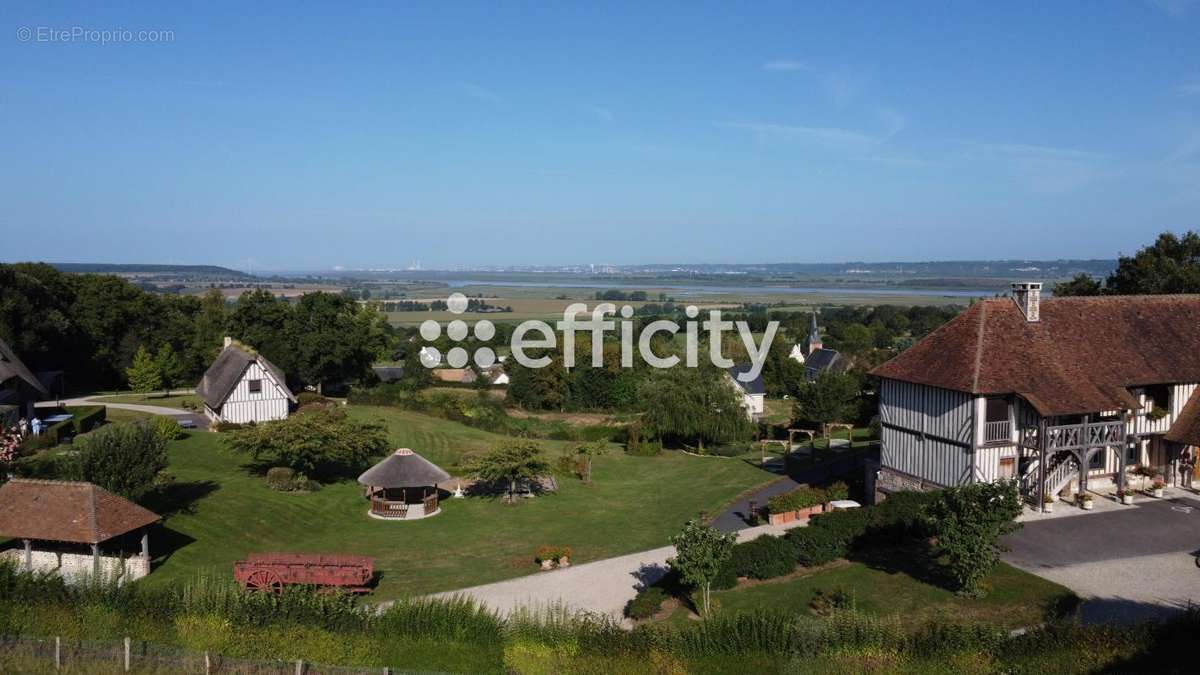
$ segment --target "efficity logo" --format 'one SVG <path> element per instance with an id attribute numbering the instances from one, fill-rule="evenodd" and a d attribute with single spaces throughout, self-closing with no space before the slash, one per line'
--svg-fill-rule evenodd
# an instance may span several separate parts
<path id="1" fill-rule="evenodd" d="M 509 347 L 514 360 L 526 368 L 543 368 L 553 363 L 549 355 L 529 356 L 528 350 L 555 350 L 561 342 L 564 368 L 575 368 L 575 346 L 578 333 L 590 333 L 592 367 L 603 367 L 603 344 L 608 332 L 619 331 L 621 368 L 633 368 L 635 352 L 650 367 L 662 369 L 680 366 L 695 368 L 699 363 L 700 331 L 708 335 L 708 360 L 715 366 L 727 369 L 736 363 L 721 352 L 725 332 L 736 330 L 750 360 L 750 368 L 736 375 L 741 382 L 750 382 L 758 377 L 778 329 L 778 321 L 769 321 L 760 341 L 756 342 L 747 321 L 725 321 L 719 309 L 709 310 L 707 319 L 699 321 L 700 309 L 689 305 L 685 310 L 686 321 L 682 325 L 670 319 L 659 319 L 647 323 L 635 338 L 634 308 L 627 304 L 618 309 L 613 303 L 601 303 L 592 308 L 586 321 L 579 318 L 589 313 L 586 303 L 572 303 L 565 308 L 562 319 L 554 327 L 542 320 L 525 320 L 513 330 Z M 478 347 L 472 355 L 462 345 L 448 349 L 445 360 L 453 368 L 465 367 L 470 360 L 479 368 L 488 368 L 496 363 L 496 352 L 489 346 Z M 453 319 L 446 327 L 446 336 L 453 342 L 464 342 L 472 332 L 477 340 L 487 342 L 495 337 L 496 331 L 493 322 L 482 320 L 470 327 L 463 319 Z M 652 347 L 654 336 L 661 334 L 676 336 L 681 332 L 685 335 L 683 358 L 675 354 L 660 357 Z M 442 325 L 431 319 L 420 324 L 419 333 L 426 342 L 438 341 L 442 335 Z M 436 368 L 442 364 L 442 355 L 436 347 L 426 346 L 421 351 L 420 361 L 427 368 Z M 461 315 L 467 311 L 470 303 L 465 295 L 455 292 L 447 300 L 447 308 L 452 314 Z"/>

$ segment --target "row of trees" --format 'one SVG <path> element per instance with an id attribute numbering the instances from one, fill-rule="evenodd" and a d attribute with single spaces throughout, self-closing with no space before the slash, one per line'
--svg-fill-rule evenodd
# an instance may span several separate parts
<path id="1" fill-rule="evenodd" d="M 78 387 L 119 388 L 131 383 L 140 390 L 194 383 L 215 358 L 227 334 L 253 346 L 302 384 L 354 381 L 369 376 L 371 363 L 394 348 L 396 337 L 385 316 L 373 305 L 362 305 L 338 294 L 312 293 L 290 302 L 261 289 L 245 293 L 231 304 L 215 288 L 202 296 L 165 295 L 146 291 L 117 276 L 63 273 L 46 264 L 0 264 L 0 334 L 34 370 L 65 370 L 69 383 Z"/>
<path id="2" fill-rule="evenodd" d="M 1082 273 L 1069 281 L 1056 284 L 1053 290 L 1055 296 L 1077 296 L 1200 293 L 1200 232 L 1188 231 L 1181 237 L 1169 232 L 1161 234 L 1153 244 L 1143 248 L 1133 256 L 1120 256 L 1116 270 L 1103 281 Z"/>

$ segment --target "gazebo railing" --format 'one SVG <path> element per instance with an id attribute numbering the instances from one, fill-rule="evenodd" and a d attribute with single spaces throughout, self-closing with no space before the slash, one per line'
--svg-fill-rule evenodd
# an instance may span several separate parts
<path id="1" fill-rule="evenodd" d="M 379 496 L 371 496 L 371 513 L 377 517 L 391 519 L 413 519 L 425 517 L 437 513 L 439 506 L 438 493 L 434 492 L 423 497 L 421 501 L 413 503 L 385 499 Z"/>

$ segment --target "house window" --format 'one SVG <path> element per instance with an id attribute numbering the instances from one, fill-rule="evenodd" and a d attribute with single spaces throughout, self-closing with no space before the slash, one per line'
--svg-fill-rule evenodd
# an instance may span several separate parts
<path id="1" fill-rule="evenodd" d="M 248 380 L 248 388 L 250 393 L 262 393 L 262 379 L 254 379 L 252 380 Z"/>
<path id="2" fill-rule="evenodd" d="M 1126 448 L 1126 461 L 1127 465 L 1132 465 L 1139 464 L 1141 459 L 1141 447 L 1139 443 L 1134 443 Z"/>
<path id="3" fill-rule="evenodd" d="M 1001 479 L 1012 479 L 1016 477 L 1016 458 L 1001 458 L 999 461 L 999 470 L 998 477 Z"/>
<path id="4" fill-rule="evenodd" d="M 986 422 L 1009 422 L 1009 402 L 1003 398 L 988 398 L 986 402 Z"/>
<path id="5" fill-rule="evenodd" d="M 1155 385 L 1146 387 L 1145 392 L 1146 401 L 1148 408 L 1152 410 L 1156 408 L 1165 411 L 1170 410 L 1170 399 L 1171 389 L 1169 385 Z"/>

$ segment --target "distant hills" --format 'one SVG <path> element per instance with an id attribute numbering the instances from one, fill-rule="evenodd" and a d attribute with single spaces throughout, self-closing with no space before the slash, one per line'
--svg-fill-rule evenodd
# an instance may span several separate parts
<path id="1" fill-rule="evenodd" d="M 252 279 L 256 278 L 243 272 L 219 266 L 209 265 L 128 264 L 84 263 L 48 263 L 53 267 L 66 273 L 163 276 L 197 278 L 208 278 L 225 280 L 234 279 Z"/>

